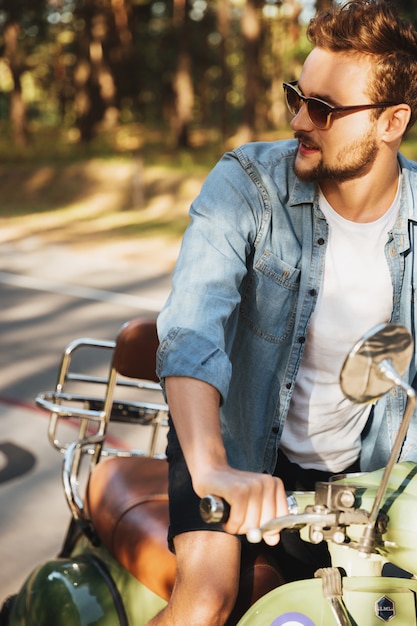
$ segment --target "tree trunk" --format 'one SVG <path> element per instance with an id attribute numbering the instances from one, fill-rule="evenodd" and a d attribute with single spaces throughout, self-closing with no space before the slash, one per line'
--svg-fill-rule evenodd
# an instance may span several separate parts
<path id="1" fill-rule="evenodd" d="M 268 114 L 268 120 L 274 128 L 279 128 L 285 126 L 287 122 L 287 110 L 284 100 L 282 84 L 284 80 L 292 80 L 298 78 L 299 70 L 291 52 L 298 44 L 301 36 L 300 17 L 302 12 L 302 8 L 298 0 L 288 0 L 285 13 L 278 16 L 271 25 L 271 40 L 270 47 L 273 60 L 273 72 L 271 80 L 270 97 L 270 102 Z"/>
<path id="2" fill-rule="evenodd" d="M 14 85 L 10 100 L 10 119 L 12 130 L 12 136 L 14 144 L 21 147 L 27 145 L 28 139 L 26 108 L 22 94 L 21 76 L 24 70 L 24 68 L 19 59 L 18 46 L 19 26 L 17 22 L 8 22 L 4 28 L 4 57 L 7 61 L 13 78 Z"/>
<path id="3" fill-rule="evenodd" d="M 116 88 L 114 78 L 105 57 L 105 44 L 109 39 L 112 26 L 113 13 L 100 10 L 100 5 L 93 0 L 89 0 L 79 12 L 85 24 L 84 30 L 80 33 L 78 41 L 78 59 L 74 74 L 75 88 L 76 86 L 75 106 L 80 137 L 83 142 L 88 142 L 92 140 L 100 122 L 112 127 L 117 121 L 118 111 L 116 104 Z M 118 18 L 121 19 L 119 10 Z"/>
<path id="4" fill-rule="evenodd" d="M 175 118 L 176 145 L 186 148 L 190 146 L 189 126 L 192 118 L 192 114 L 194 99 L 193 83 L 191 77 L 191 60 L 188 52 L 184 50 L 179 50 L 177 65 L 174 81 L 174 91 L 176 95 Z"/>
<path id="5" fill-rule="evenodd" d="M 242 16 L 242 34 L 244 42 L 245 58 L 245 79 L 244 104 L 242 118 L 242 122 L 238 131 L 239 143 L 253 140 L 256 115 L 256 108 L 259 95 L 259 53 L 262 29 L 258 13 L 257 0 L 248 0 Z"/>
<path id="6" fill-rule="evenodd" d="M 217 16 L 217 28 L 221 38 L 219 48 L 219 62 L 221 69 L 220 100 L 220 125 L 222 140 L 225 141 L 228 133 L 227 98 L 227 90 L 230 83 L 229 78 L 229 72 L 227 62 L 227 49 L 226 45 L 230 32 L 231 9 L 230 4 L 230 0 L 218 0 L 216 16 Z"/>
<path id="7" fill-rule="evenodd" d="M 194 100 L 194 88 L 191 73 L 191 69 L 192 65 L 189 47 L 188 28 L 189 29 L 187 11 L 188 9 L 187 0 L 174 0 L 174 26 L 178 34 L 178 52 L 176 72 L 173 81 L 173 88 L 175 95 L 175 111 L 173 123 L 175 136 L 175 142 L 177 146 L 186 148 L 190 147 L 190 123 L 192 119 Z"/>

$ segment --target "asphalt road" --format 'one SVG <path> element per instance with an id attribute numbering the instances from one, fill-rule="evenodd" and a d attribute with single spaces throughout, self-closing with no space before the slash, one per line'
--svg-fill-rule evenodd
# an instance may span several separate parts
<path id="1" fill-rule="evenodd" d="M 37 393 L 54 388 L 63 349 L 74 338 L 114 339 L 121 324 L 134 317 L 155 317 L 162 306 L 169 291 L 172 267 L 172 249 L 165 263 L 160 249 L 155 249 L 155 256 L 134 249 L 126 256 L 123 246 L 102 246 L 89 249 L 49 245 L 40 239 L 33 237 L 0 245 L 0 292 L 2 313 L 0 320 L 0 560 L 0 605 L 7 596 L 17 591 L 32 569 L 41 562 L 54 557 L 60 548 L 69 519 L 69 511 L 63 495 L 60 476 L 62 457 L 47 441 L 47 415 L 35 406 Z M 64 435 L 70 439 L 75 431 L 72 425 L 64 426 Z M 130 443 L 132 435 L 130 430 L 125 439 Z M 91 368 L 99 367 L 101 363 L 92 363 Z"/>

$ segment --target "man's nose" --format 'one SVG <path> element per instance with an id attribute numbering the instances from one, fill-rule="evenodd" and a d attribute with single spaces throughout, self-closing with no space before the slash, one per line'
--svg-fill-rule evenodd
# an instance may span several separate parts
<path id="1" fill-rule="evenodd" d="M 292 130 L 297 131 L 303 130 L 304 131 L 310 131 L 314 128 L 314 124 L 312 123 L 308 114 L 307 107 L 306 103 L 303 102 L 298 112 L 292 119 L 290 123 Z"/>

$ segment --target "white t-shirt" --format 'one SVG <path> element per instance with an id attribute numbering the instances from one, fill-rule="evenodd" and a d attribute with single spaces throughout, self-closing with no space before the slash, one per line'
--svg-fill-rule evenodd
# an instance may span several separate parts
<path id="1" fill-rule="evenodd" d="M 324 280 L 311 321 L 290 407 L 282 435 L 280 446 L 289 459 L 303 467 L 330 471 L 335 473 L 343 471 L 357 459 L 360 453 L 360 436 L 366 422 L 371 407 L 354 404 L 345 398 L 341 390 L 339 380 L 340 371 L 347 354 L 363 334 L 379 323 L 390 321 L 392 309 L 392 286 L 385 251 L 388 235 L 396 220 L 399 210 L 401 185 L 399 184 L 395 200 L 389 210 L 378 220 L 368 223 L 360 223 L 347 220 L 334 211 L 321 193 L 319 203 L 329 225 L 329 238 L 325 261 Z"/>

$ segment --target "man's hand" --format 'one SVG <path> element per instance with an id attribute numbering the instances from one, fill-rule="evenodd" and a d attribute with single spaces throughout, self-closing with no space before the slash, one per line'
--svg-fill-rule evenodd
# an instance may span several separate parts
<path id="1" fill-rule="evenodd" d="M 218 391 L 210 385 L 202 381 L 190 378 L 168 377 L 166 381 L 166 391 L 171 414 L 186 462 L 192 478 L 194 490 L 200 498 L 210 494 L 223 498 L 231 507 L 230 516 L 224 527 L 229 534 L 245 534 L 249 529 L 256 528 L 273 518 L 288 514 L 286 494 L 282 481 L 278 478 L 265 474 L 242 471 L 231 468 L 228 464 L 220 427 L 219 411 L 220 397 Z M 270 545 L 278 544 L 280 534 L 274 533 L 263 539 Z"/>
<path id="2" fill-rule="evenodd" d="M 198 484 L 193 485 L 196 492 L 201 498 L 209 493 L 224 499 L 230 506 L 230 512 L 228 520 L 224 525 L 226 532 L 233 534 L 244 534 L 249 530 L 260 526 L 273 518 L 289 514 L 285 490 L 281 479 L 265 474 L 239 471 L 226 466 L 221 468 L 212 469 L 199 475 Z M 272 533 L 263 537 L 267 545 L 276 545 L 279 541 L 279 533 Z"/>

